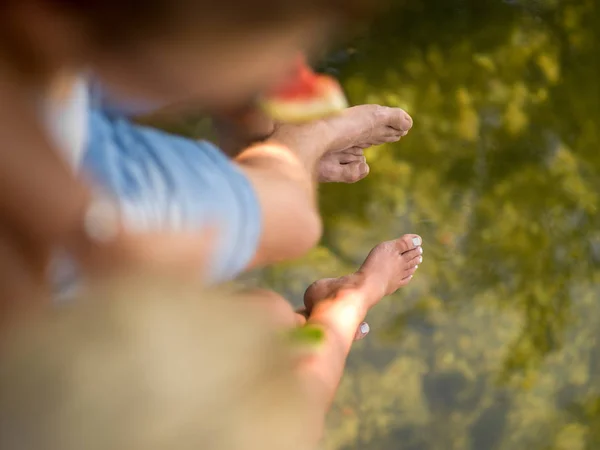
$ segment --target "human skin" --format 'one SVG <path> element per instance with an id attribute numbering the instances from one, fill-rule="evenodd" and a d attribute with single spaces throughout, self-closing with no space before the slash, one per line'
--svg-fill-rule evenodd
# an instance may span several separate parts
<path id="1" fill-rule="evenodd" d="M 407 285 L 412 279 L 423 259 L 422 239 L 417 235 L 409 234 L 395 240 L 381 243 L 373 248 L 361 266 L 356 272 L 337 278 L 322 279 L 315 282 L 306 290 L 304 298 L 305 308 L 298 312 L 293 311 L 292 307 L 284 298 L 273 292 L 263 290 L 255 291 L 246 298 L 265 311 L 278 328 L 285 329 L 306 326 L 319 327 L 323 332 L 324 340 L 316 347 L 299 353 L 297 369 L 304 383 L 307 394 L 314 407 L 313 416 L 313 426 L 310 431 L 316 441 L 321 438 L 326 414 L 330 407 L 342 377 L 347 357 L 354 341 L 364 338 L 370 329 L 364 321 L 369 310 L 374 307 L 386 296 Z"/>
<path id="2" fill-rule="evenodd" d="M 318 180 L 317 167 L 322 157 L 332 151 L 356 148 L 365 148 L 382 143 L 399 141 L 412 126 L 412 119 L 400 108 L 388 108 L 376 105 L 362 105 L 348 109 L 336 116 L 301 125 L 286 124 L 279 126 L 268 140 L 241 152 L 235 159 L 249 177 L 259 197 L 259 202 L 267 208 L 263 212 L 263 231 L 258 253 L 250 267 L 260 266 L 299 256 L 316 244 L 321 234 L 320 216 L 316 200 Z M 295 242 L 289 242 L 287 237 L 291 233 L 296 236 Z M 285 149 L 298 149 L 294 152 L 286 152 Z M 280 183 L 274 185 L 274 179 L 280 179 Z M 290 199 L 294 200 L 294 205 L 290 205 Z M 287 186 L 282 180 L 288 180 Z"/>
<path id="3" fill-rule="evenodd" d="M 282 125 L 269 118 L 264 112 L 254 106 L 250 105 L 230 112 L 223 112 L 213 115 L 213 122 L 217 135 L 218 144 L 222 151 L 231 157 L 237 156 L 241 150 L 250 144 L 268 139 Z M 355 147 L 334 149 L 322 156 L 317 165 L 317 180 L 321 183 L 355 183 L 366 177 L 370 170 L 365 157 L 363 148 L 356 146 Z M 364 109 L 365 113 L 368 118 L 368 110 Z"/>

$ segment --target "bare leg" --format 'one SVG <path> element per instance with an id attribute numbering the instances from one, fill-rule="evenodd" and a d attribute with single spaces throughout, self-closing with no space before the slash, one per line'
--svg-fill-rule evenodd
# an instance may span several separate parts
<path id="1" fill-rule="evenodd" d="M 393 241 L 381 243 L 373 249 L 359 270 L 355 273 L 341 278 L 319 280 L 309 287 L 305 294 L 305 303 L 307 315 L 307 324 L 321 327 L 325 333 L 325 342 L 319 351 L 302 360 L 300 370 L 311 390 L 323 404 L 323 415 L 330 406 L 342 376 L 347 356 L 356 337 L 361 337 L 361 326 L 369 309 L 377 304 L 384 296 L 389 295 L 409 283 L 422 260 L 421 237 L 410 234 Z"/>
<path id="2" fill-rule="evenodd" d="M 340 295 L 347 295 L 351 293 L 362 298 L 365 302 L 365 307 L 370 308 L 385 296 L 389 295 L 410 282 L 422 260 L 422 249 L 420 236 L 409 234 L 395 240 L 381 243 L 373 248 L 357 272 L 338 278 L 321 279 L 315 282 L 306 290 L 304 299 L 305 308 L 294 312 L 289 302 L 278 294 L 272 291 L 261 289 L 254 289 L 246 292 L 244 298 L 253 301 L 259 307 L 264 309 L 278 326 L 287 327 L 302 325 L 311 320 L 311 313 L 316 305 L 329 299 L 333 301 Z M 362 339 L 369 331 L 368 325 L 362 322 L 356 331 L 355 339 Z"/>

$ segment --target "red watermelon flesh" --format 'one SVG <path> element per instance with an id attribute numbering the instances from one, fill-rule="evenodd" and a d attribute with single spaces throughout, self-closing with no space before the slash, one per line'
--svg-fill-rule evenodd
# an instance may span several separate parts
<path id="1" fill-rule="evenodd" d="M 263 100 L 263 105 L 266 110 L 274 119 L 285 122 L 298 122 L 310 120 L 337 113 L 348 106 L 344 93 L 337 80 L 327 75 L 316 74 L 306 64 L 303 59 L 299 59 L 293 75 L 288 80 L 269 92 Z"/>

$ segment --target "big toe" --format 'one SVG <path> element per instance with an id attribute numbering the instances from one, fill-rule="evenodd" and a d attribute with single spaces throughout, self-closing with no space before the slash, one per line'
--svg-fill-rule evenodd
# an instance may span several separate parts
<path id="1" fill-rule="evenodd" d="M 384 123 L 389 127 L 394 129 L 398 131 L 404 135 L 411 129 L 413 125 L 413 121 L 410 115 L 405 111 L 399 108 L 385 107 L 381 106 L 377 114 Z"/>
<path id="2" fill-rule="evenodd" d="M 321 183 L 355 183 L 366 177 L 369 173 L 370 169 L 364 157 L 360 157 L 355 161 L 341 164 L 336 162 L 335 163 L 321 164 L 318 175 L 318 181 Z"/>
<path id="3" fill-rule="evenodd" d="M 419 235 L 413 234 L 407 234 L 399 238 L 394 241 L 396 247 L 398 251 L 402 254 L 421 247 L 422 243 L 422 239 Z"/>
<path id="4" fill-rule="evenodd" d="M 348 183 L 355 183 L 365 178 L 369 174 L 370 168 L 368 164 L 364 161 L 356 161 L 347 164 L 341 165 L 340 168 L 342 172 L 342 177 L 343 182 Z"/>

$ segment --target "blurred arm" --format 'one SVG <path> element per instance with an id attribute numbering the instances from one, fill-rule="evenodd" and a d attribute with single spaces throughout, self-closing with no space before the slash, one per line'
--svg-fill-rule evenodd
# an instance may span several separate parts
<path id="1" fill-rule="evenodd" d="M 195 232 L 213 225 L 219 236 L 210 265 L 210 281 L 223 281 L 234 277 L 249 266 L 263 265 L 300 256 L 314 246 L 320 237 L 321 225 L 316 203 L 316 185 L 314 173 L 315 163 L 328 148 L 328 130 L 316 123 L 292 130 L 283 126 L 268 142 L 243 150 L 234 162 L 209 143 L 195 141 L 133 124 L 125 119 L 95 111 L 92 115 L 91 138 L 83 165 L 97 181 L 116 196 L 125 217 L 125 224 L 130 230 L 149 232 L 161 230 Z"/>

